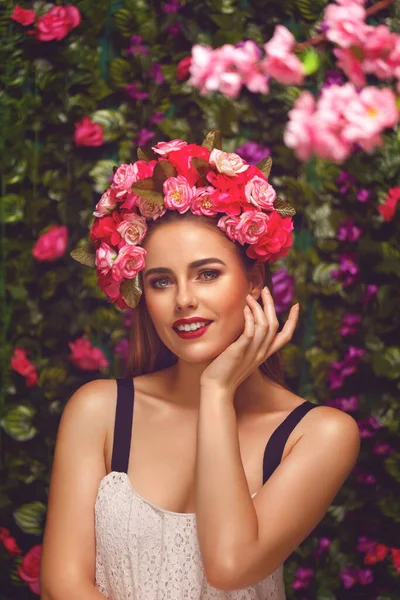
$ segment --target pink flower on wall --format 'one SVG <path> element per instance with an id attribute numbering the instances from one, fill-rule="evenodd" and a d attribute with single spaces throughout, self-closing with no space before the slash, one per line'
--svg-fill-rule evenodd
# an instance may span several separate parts
<path id="1" fill-rule="evenodd" d="M 39 577 L 42 545 L 35 545 L 29 550 L 23 558 L 22 562 L 17 571 L 20 578 L 28 584 L 31 591 L 35 594 L 40 595 L 40 584 Z"/>
<path id="2" fill-rule="evenodd" d="M 103 145 L 104 135 L 103 129 L 100 124 L 94 122 L 93 120 L 86 116 L 84 116 L 79 122 L 75 123 L 74 141 L 77 146 L 99 146 Z"/>
<path id="3" fill-rule="evenodd" d="M 386 221 L 390 221 L 394 216 L 396 210 L 397 204 L 400 199 L 400 186 L 398 186 L 393 188 L 389 189 L 385 202 L 381 204 L 377 207 L 382 217 Z"/>
<path id="4" fill-rule="evenodd" d="M 100 348 L 93 346 L 90 340 L 85 336 L 81 337 L 72 342 L 68 343 L 71 353 L 69 357 L 71 362 L 77 366 L 81 370 L 93 371 L 109 366 L 109 362 Z"/>
<path id="5" fill-rule="evenodd" d="M 79 25 L 81 18 L 80 11 L 76 6 L 70 5 L 64 6 L 54 6 L 45 14 L 40 17 L 37 22 L 35 34 L 37 39 L 41 41 L 45 41 L 60 40 L 66 37 L 71 30 Z"/>
<path id="6" fill-rule="evenodd" d="M 62 226 L 52 225 L 50 229 L 39 237 L 32 250 L 33 256 L 39 261 L 54 261 L 61 257 L 65 252 L 68 240 L 68 230 L 66 226 Z"/>
<path id="7" fill-rule="evenodd" d="M 36 385 L 38 380 L 38 377 L 35 365 L 32 364 L 27 357 L 27 350 L 20 348 L 15 348 L 14 353 L 11 359 L 10 363 L 12 369 L 24 377 L 25 377 L 27 387 L 32 387 Z"/>
<path id="8" fill-rule="evenodd" d="M 9 17 L 22 25 L 26 26 L 30 25 L 35 22 L 36 16 L 35 10 L 24 9 L 17 4 L 14 7 L 13 13 Z"/>

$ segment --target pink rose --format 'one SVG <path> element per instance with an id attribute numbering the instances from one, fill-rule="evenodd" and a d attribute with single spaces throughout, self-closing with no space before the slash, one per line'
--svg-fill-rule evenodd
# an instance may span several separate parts
<path id="1" fill-rule="evenodd" d="M 224 215 L 218 221 L 217 225 L 227 236 L 231 241 L 237 241 L 237 231 L 236 229 L 239 222 L 239 217 L 236 216 Z"/>
<path id="2" fill-rule="evenodd" d="M 3 544 L 4 547 L 8 553 L 12 556 L 17 556 L 21 554 L 21 550 L 18 545 L 16 540 L 12 535 L 11 537 L 10 531 L 6 528 L 0 526 L 0 540 Z"/>
<path id="3" fill-rule="evenodd" d="M 186 79 L 189 75 L 192 58 L 193 57 L 189 56 L 183 59 L 178 63 L 176 73 L 176 77 L 178 81 L 182 81 Z"/>
<path id="4" fill-rule="evenodd" d="M 9 17 L 22 25 L 26 26 L 30 25 L 35 22 L 36 15 L 35 10 L 30 10 L 22 8 L 18 4 L 14 6 L 13 12 Z"/>
<path id="5" fill-rule="evenodd" d="M 210 155 L 209 164 L 217 168 L 220 173 L 230 176 L 234 176 L 247 170 L 249 166 L 238 154 L 234 153 L 227 153 L 217 149 L 213 149 Z"/>
<path id="6" fill-rule="evenodd" d="M 12 369 L 24 377 L 25 377 L 27 387 L 31 387 L 37 384 L 38 377 L 35 365 L 31 363 L 27 357 L 27 350 L 20 348 L 15 348 L 14 353 L 11 359 L 10 363 Z"/>
<path id="7" fill-rule="evenodd" d="M 190 78 L 188 82 L 191 85 L 199 89 L 201 95 L 205 95 L 209 90 L 209 79 L 213 76 L 214 56 L 214 51 L 210 46 L 195 44 L 192 48 L 192 61 L 190 67 Z M 214 90 L 218 87 L 214 84 Z"/>
<path id="8" fill-rule="evenodd" d="M 182 149 L 183 147 L 187 145 L 187 142 L 183 141 L 179 139 L 175 139 L 168 142 L 160 142 L 156 145 L 152 147 L 153 151 L 162 156 L 168 155 L 168 153 Z"/>
<path id="9" fill-rule="evenodd" d="M 218 213 L 218 209 L 213 205 L 212 197 L 215 192 L 215 188 L 211 186 L 207 186 L 205 187 L 198 187 L 194 196 L 192 200 L 191 208 L 191 212 L 198 215 L 214 216 Z"/>
<path id="10" fill-rule="evenodd" d="M 103 143 L 103 138 L 104 136 L 102 127 L 88 117 L 86 116 L 82 118 L 83 119 L 75 124 L 74 141 L 77 146 L 101 146 Z"/>
<path id="11" fill-rule="evenodd" d="M 246 185 L 244 190 L 245 196 L 249 203 L 251 203 L 258 208 L 263 209 L 268 211 L 273 209 L 276 196 L 276 191 L 266 180 L 258 176 L 254 176 Z"/>
<path id="12" fill-rule="evenodd" d="M 81 16 L 78 8 L 72 5 L 68 5 L 64 6 L 54 6 L 44 15 L 39 18 L 36 24 L 36 38 L 42 41 L 61 40 L 74 28 L 78 26 L 81 20 Z"/>
<path id="13" fill-rule="evenodd" d="M 154 221 L 158 218 L 162 216 L 166 213 L 166 207 L 162 204 L 155 203 L 148 199 L 140 198 L 142 197 L 137 197 L 136 204 L 142 216 L 143 216 L 147 219 L 151 219 Z"/>
<path id="14" fill-rule="evenodd" d="M 313 152 L 312 137 L 312 127 L 311 123 L 316 107 L 316 103 L 312 94 L 307 91 L 303 91 L 295 101 L 293 107 L 288 114 L 289 118 L 284 133 L 284 141 L 287 146 L 294 149 L 297 157 L 303 160 L 307 160 Z"/>
<path id="15" fill-rule="evenodd" d="M 245 243 L 254 244 L 258 242 L 263 234 L 265 234 L 268 230 L 268 224 L 270 217 L 264 213 L 259 211 L 247 210 L 240 215 L 238 224 L 236 226 L 236 237 L 240 244 L 244 245 Z"/>
<path id="16" fill-rule="evenodd" d="M 66 250 L 68 238 L 68 230 L 66 226 L 60 226 L 54 225 L 49 228 L 49 230 L 40 236 L 33 247 L 32 252 L 33 256 L 39 261 L 54 261 L 62 256 Z"/>
<path id="17" fill-rule="evenodd" d="M 92 214 L 97 217 L 102 217 L 108 214 L 114 210 L 117 205 L 115 192 L 112 188 L 108 188 L 103 194 L 100 199 L 96 206 L 96 210 Z"/>
<path id="18" fill-rule="evenodd" d="M 113 263 L 117 256 L 117 252 L 105 242 L 103 241 L 99 247 L 96 250 L 95 264 L 97 268 L 102 275 L 106 275 L 112 267 Z"/>
<path id="19" fill-rule="evenodd" d="M 190 186 L 186 178 L 180 175 L 176 177 L 171 177 L 165 180 L 163 184 L 164 202 L 165 207 L 171 210 L 178 210 L 179 213 L 183 214 L 190 208 L 192 199 L 194 197 L 196 190 L 196 186 Z"/>
<path id="20" fill-rule="evenodd" d="M 367 27 L 365 23 L 366 16 L 366 12 L 364 7 L 354 2 L 339 6 L 329 3 L 325 10 L 324 20 L 328 28 L 326 34 L 327 39 L 343 48 L 347 48 L 351 46 L 359 46 L 363 44 L 366 38 Z"/>
<path id="21" fill-rule="evenodd" d="M 112 271 L 112 276 L 116 281 L 121 282 L 126 278 L 129 279 L 133 279 L 139 271 L 143 269 L 145 265 L 146 250 L 140 246 L 135 246 L 127 245 L 119 250 L 118 255 L 113 264 Z"/>
<path id="22" fill-rule="evenodd" d="M 135 245 L 140 244 L 145 236 L 147 229 L 146 219 L 142 216 L 138 215 L 134 213 L 127 213 L 117 228 L 117 229 L 125 243 L 131 245 Z"/>
<path id="23" fill-rule="evenodd" d="M 138 180 L 137 166 L 131 163 L 129 164 L 121 164 L 116 171 L 113 178 L 112 187 L 116 192 L 116 196 L 119 197 L 124 196 L 129 189 L 131 188 L 132 184 Z"/>
<path id="24" fill-rule="evenodd" d="M 241 74 L 232 72 L 226 72 L 220 74 L 219 81 L 219 91 L 227 97 L 232 98 L 236 98 L 241 89 L 242 85 L 242 78 Z"/>
<path id="25" fill-rule="evenodd" d="M 42 545 L 35 545 L 25 554 L 20 565 L 17 570 L 19 577 L 28 584 L 31 591 L 36 595 L 40 595 L 40 579 L 39 581 Z"/>
<path id="26" fill-rule="evenodd" d="M 85 336 L 77 339 L 73 342 L 68 343 L 71 353 L 69 356 L 70 361 L 80 369 L 90 371 L 98 370 L 109 366 L 109 362 L 100 348 L 93 346 L 90 340 Z"/>

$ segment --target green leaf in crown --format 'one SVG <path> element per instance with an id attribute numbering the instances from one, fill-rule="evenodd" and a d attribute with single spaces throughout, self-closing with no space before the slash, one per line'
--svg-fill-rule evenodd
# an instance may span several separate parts
<path id="1" fill-rule="evenodd" d="M 95 260 L 96 254 L 92 247 L 88 245 L 84 245 L 76 248 L 71 251 L 70 254 L 73 259 L 87 266 L 91 267 L 95 267 Z"/>
<path id="2" fill-rule="evenodd" d="M 265 177 L 268 179 L 271 170 L 272 164 L 272 158 L 268 156 L 260 161 L 256 166 L 259 170 L 261 170 Z"/>
<path id="3" fill-rule="evenodd" d="M 220 130 L 212 129 L 207 135 L 202 144 L 202 146 L 209 150 L 210 152 L 214 149 L 222 150 L 222 141 L 221 134 Z"/>
<path id="4" fill-rule="evenodd" d="M 134 279 L 129 279 L 122 283 L 120 287 L 120 291 L 123 298 L 130 308 L 135 308 L 139 302 L 142 294 L 142 291 L 140 283 L 139 275 L 136 275 Z"/>
<path id="5" fill-rule="evenodd" d="M 282 199 L 278 197 L 276 197 L 274 203 L 274 207 L 277 212 L 282 216 L 285 217 L 289 216 L 293 216 L 296 214 L 296 210 L 289 203 Z"/>

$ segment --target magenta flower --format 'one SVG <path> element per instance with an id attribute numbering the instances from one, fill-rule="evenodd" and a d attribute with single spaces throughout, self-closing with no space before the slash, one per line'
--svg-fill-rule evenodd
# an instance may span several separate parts
<path id="1" fill-rule="evenodd" d="M 251 165 L 255 165 L 263 159 L 271 155 L 270 148 L 262 146 L 255 142 L 251 141 L 248 141 L 236 149 L 236 153 L 244 159 L 247 163 Z"/>
<path id="2" fill-rule="evenodd" d="M 374 284 L 368 284 L 366 287 L 366 291 L 362 299 L 363 304 L 365 305 L 376 295 L 378 290 L 378 286 Z"/>
<path id="3" fill-rule="evenodd" d="M 328 373 L 328 377 L 330 389 L 337 389 L 342 387 L 345 378 L 355 373 L 358 367 L 361 357 L 365 354 L 365 350 L 352 346 L 350 346 L 347 353 L 342 361 L 333 361 L 330 366 L 330 369 Z"/>
<path id="4" fill-rule="evenodd" d="M 152 124 L 157 124 L 157 123 L 162 121 L 165 119 L 165 115 L 164 114 L 160 112 L 156 112 L 150 117 L 149 122 Z"/>
<path id="5" fill-rule="evenodd" d="M 354 225 L 354 217 L 350 217 L 345 221 L 340 222 L 338 229 L 338 233 L 337 238 L 341 241 L 348 241 L 352 242 L 356 241 L 360 238 L 362 231 L 358 226 Z"/>
<path id="6" fill-rule="evenodd" d="M 373 573 L 371 569 L 360 569 L 358 572 L 358 576 L 359 582 L 361 585 L 365 585 L 370 584 L 374 580 Z"/>
<path id="7" fill-rule="evenodd" d="M 346 287 L 350 285 L 355 282 L 358 276 L 359 272 L 359 268 L 355 261 L 355 254 L 351 253 L 345 253 L 339 257 L 339 268 L 332 270 L 331 274 L 333 278 L 338 279 L 336 280 L 341 281 L 343 286 Z"/>
<path id="8" fill-rule="evenodd" d="M 159 63 L 155 63 L 149 71 L 148 76 L 152 78 L 157 83 L 161 84 L 165 82 L 165 78 L 163 74 L 161 69 L 161 65 Z"/>
<path id="9" fill-rule="evenodd" d="M 272 274 L 272 278 L 274 298 L 275 306 L 277 314 L 279 314 L 287 310 L 292 303 L 294 291 L 294 279 L 285 268 L 281 268 Z"/>
<path id="10" fill-rule="evenodd" d="M 351 174 L 344 170 L 341 170 L 339 177 L 336 180 L 336 184 L 340 185 L 339 192 L 342 193 L 346 193 L 352 185 L 354 185 L 356 182 L 355 178 Z"/>
<path id="11" fill-rule="evenodd" d="M 346 314 L 343 318 L 341 327 L 340 332 L 342 336 L 355 334 L 357 330 L 357 326 L 361 320 L 361 316 L 354 314 Z"/>
<path id="12" fill-rule="evenodd" d="M 142 91 L 138 89 L 138 84 L 135 82 L 124 87 L 124 89 L 132 99 L 147 99 L 150 95 L 146 92 Z"/>
<path id="13" fill-rule="evenodd" d="M 358 581 L 358 574 L 357 570 L 351 567 L 345 567 L 340 573 L 339 575 L 343 583 L 343 586 L 347 589 L 348 589 L 354 586 Z"/>
<path id="14" fill-rule="evenodd" d="M 375 476 L 360 469 L 356 468 L 355 470 L 356 474 L 356 482 L 359 483 L 363 483 L 367 485 L 373 485 L 377 481 Z"/>
<path id="15" fill-rule="evenodd" d="M 357 550 L 365 553 L 374 552 L 376 545 L 376 541 L 368 539 L 366 536 L 360 536 L 358 539 L 358 543 L 356 547 Z"/>
<path id="16" fill-rule="evenodd" d="M 295 590 L 300 590 L 298 589 L 306 588 L 310 585 L 310 581 L 314 573 L 313 569 L 307 569 L 297 568 L 294 576 L 295 578 L 292 584 L 292 588 Z"/>
<path id="17" fill-rule="evenodd" d="M 371 193 L 369 190 L 361 188 L 358 192 L 357 194 L 357 198 L 360 202 L 364 203 L 367 202 L 369 198 Z"/>
<path id="18" fill-rule="evenodd" d="M 344 78 L 342 74 L 340 72 L 336 71 L 328 70 L 326 73 L 326 77 L 325 81 L 323 85 L 323 88 L 329 87 L 332 85 L 340 85 L 344 83 Z"/>
<path id="19" fill-rule="evenodd" d="M 148 47 L 144 45 L 142 36 L 134 35 L 130 37 L 130 44 L 129 49 L 125 50 L 127 54 L 142 55 L 148 55 L 149 53 Z"/>
<path id="20" fill-rule="evenodd" d="M 147 144 L 155 135 L 155 133 L 145 128 L 142 128 L 138 133 L 137 137 L 135 141 L 136 145 L 138 146 L 142 146 L 147 145 Z"/>
<path id="21" fill-rule="evenodd" d="M 162 9 L 164 13 L 174 13 L 178 12 L 181 7 L 179 0 L 169 0 L 168 2 L 164 2 Z"/>
<path id="22" fill-rule="evenodd" d="M 385 443 L 380 441 L 376 441 L 374 446 L 373 446 L 372 450 L 374 454 L 382 456 L 387 455 L 392 455 L 396 452 L 395 451 L 388 443 Z"/>
<path id="23" fill-rule="evenodd" d="M 330 406 L 334 407 L 346 412 L 353 412 L 358 410 L 358 399 L 356 395 L 346 398 L 345 397 L 332 399 L 328 400 L 326 404 Z"/>
<path id="24" fill-rule="evenodd" d="M 321 537 L 319 540 L 318 546 L 313 555 L 316 558 L 320 556 L 329 548 L 331 544 L 331 540 L 330 539 L 325 537 Z"/>

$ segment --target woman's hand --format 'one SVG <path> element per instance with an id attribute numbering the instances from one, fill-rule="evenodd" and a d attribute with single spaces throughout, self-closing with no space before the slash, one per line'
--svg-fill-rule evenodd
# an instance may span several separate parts
<path id="1" fill-rule="evenodd" d="M 245 320 L 244 331 L 238 339 L 224 350 L 203 372 L 200 379 L 201 385 L 209 387 L 211 385 L 234 393 L 239 385 L 261 364 L 270 356 L 291 340 L 294 331 L 298 321 L 299 304 L 292 306 L 287 320 L 281 331 L 277 333 L 279 325 L 273 300 L 268 288 L 263 288 L 262 295 L 264 310 L 260 305 L 250 294 L 246 298 L 248 305 L 244 308 Z"/>

